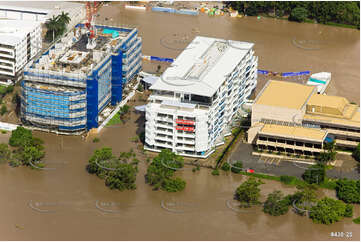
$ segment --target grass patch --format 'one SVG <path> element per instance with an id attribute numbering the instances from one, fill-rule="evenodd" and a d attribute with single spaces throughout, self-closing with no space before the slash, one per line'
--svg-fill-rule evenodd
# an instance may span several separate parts
<path id="1" fill-rule="evenodd" d="M 322 188 L 333 190 L 335 190 L 337 185 L 336 180 L 333 180 L 326 177 L 325 181 L 322 183 L 318 185 Z"/>
<path id="2" fill-rule="evenodd" d="M 100 140 L 98 137 L 96 137 L 93 139 L 93 143 L 97 143 L 101 141 Z"/>
<path id="3" fill-rule="evenodd" d="M 337 23 L 332 22 L 328 22 L 324 25 L 327 25 L 331 26 L 340 27 L 354 29 L 358 29 L 358 27 L 354 25 L 350 25 Z"/>
<path id="4" fill-rule="evenodd" d="M 360 217 L 356 218 L 352 220 L 355 224 L 360 224 Z"/>
<path id="5" fill-rule="evenodd" d="M 0 93 L 6 92 L 5 91 L 7 88 L 7 86 L 0 85 Z"/>
<path id="6" fill-rule="evenodd" d="M 308 183 L 296 177 L 290 176 L 276 176 L 263 174 L 257 173 L 249 173 L 242 171 L 239 174 L 250 176 L 263 179 L 278 181 L 283 183 L 284 184 L 294 186 L 301 185 L 301 186 L 306 184 Z M 334 180 L 326 178 L 326 180 L 322 183 L 318 185 L 318 187 L 331 190 L 335 190 L 337 185 L 336 182 L 338 180 Z"/>
<path id="7" fill-rule="evenodd" d="M 267 174 L 252 173 L 248 173 L 243 171 L 238 174 L 241 174 L 254 177 L 265 179 L 271 180 L 280 181 L 280 177 L 276 176 L 266 175 Z"/>
<path id="8" fill-rule="evenodd" d="M 293 186 L 302 185 L 306 183 L 302 180 L 296 177 L 292 176 L 283 175 L 281 176 L 280 177 L 280 181 L 285 184 L 290 185 L 295 185 Z"/>
<path id="9" fill-rule="evenodd" d="M 220 173 L 218 169 L 215 169 L 210 173 L 214 176 L 219 176 L 220 174 Z"/>
<path id="10" fill-rule="evenodd" d="M 119 112 L 118 112 L 112 117 L 114 118 L 110 119 L 106 126 L 109 126 L 121 123 L 120 116 Z"/>

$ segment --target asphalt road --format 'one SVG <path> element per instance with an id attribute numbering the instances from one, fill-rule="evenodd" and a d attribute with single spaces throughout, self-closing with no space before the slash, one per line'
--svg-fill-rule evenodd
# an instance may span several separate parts
<path id="1" fill-rule="evenodd" d="M 269 158 L 257 156 L 252 155 L 252 145 L 240 142 L 230 156 L 229 161 L 230 163 L 234 163 L 236 161 L 242 161 L 244 168 L 250 168 L 255 170 L 255 172 L 269 174 L 278 176 L 283 175 L 295 176 L 301 178 L 303 173 L 310 165 L 283 160 L 276 158 Z M 336 167 L 327 171 L 327 176 L 331 178 L 346 178 L 350 179 L 359 180 L 360 178 L 359 168 L 355 166 L 354 162 L 350 156 L 346 157 L 343 157 L 344 162 L 341 167 Z"/>

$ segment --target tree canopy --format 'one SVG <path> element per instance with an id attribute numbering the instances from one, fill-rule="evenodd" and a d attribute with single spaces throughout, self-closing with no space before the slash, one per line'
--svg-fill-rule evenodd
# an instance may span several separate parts
<path id="1" fill-rule="evenodd" d="M 326 168 L 324 164 L 317 164 L 311 166 L 306 170 L 302 176 L 302 177 L 307 183 L 312 184 L 317 183 L 315 184 L 320 184 L 324 182 L 326 175 Z"/>
<path id="2" fill-rule="evenodd" d="M 177 155 L 170 150 L 164 149 L 153 159 L 152 163 L 148 166 L 147 171 L 146 178 L 146 182 L 154 187 L 155 190 L 160 189 L 170 192 L 174 192 L 181 191 L 185 188 L 186 182 L 180 178 L 172 178 L 176 170 L 184 166 L 183 158 L 181 156 Z"/>
<path id="3" fill-rule="evenodd" d="M 9 145 L 18 148 L 10 155 L 9 160 L 10 165 L 14 166 L 25 165 L 30 165 L 35 163 L 33 162 L 39 162 L 45 155 L 43 144 L 45 142 L 39 138 L 33 137 L 32 131 L 18 125 L 17 129 L 13 130 L 11 135 L 9 139 Z M 43 166 L 42 164 L 38 164 L 35 166 Z"/>
<path id="4" fill-rule="evenodd" d="M 302 7 L 295 7 L 291 12 L 290 17 L 289 15 L 289 20 L 294 21 L 301 22 L 305 22 L 306 18 L 307 20 L 308 13 L 307 9 L 306 9 Z"/>
<path id="5" fill-rule="evenodd" d="M 284 197 L 282 193 L 282 192 L 277 190 L 269 194 L 265 203 L 264 202 L 263 210 L 264 212 L 269 214 L 273 216 L 279 216 L 287 213 L 289 209 L 289 201 L 286 199 Z"/>
<path id="6" fill-rule="evenodd" d="M 94 153 L 90 159 L 86 169 L 90 174 L 96 174 L 100 178 L 105 180 L 105 185 L 112 189 L 117 189 L 121 191 L 126 190 L 131 190 L 136 189 L 136 177 L 138 169 L 134 151 L 126 152 L 121 152 L 120 157 L 115 157 L 112 152 L 112 149 L 108 147 L 104 147 L 94 151 Z"/>
<path id="7" fill-rule="evenodd" d="M 248 206 L 249 205 L 259 204 L 261 202 L 259 201 L 260 195 L 260 190 L 259 185 L 264 184 L 259 178 L 257 181 L 257 179 L 253 177 L 249 177 L 246 181 L 241 184 L 236 190 L 236 194 L 235 195 L 236 199 L 242 203 L 244 203 Z"/>
<path id="8" fill-rule="evenodd" d="M 255 16 L 259 14 L 274 14 L 280 17 L 293 15 L 293 17 L 298 16 L 301 18 L 290 19 L 297 21 L 301 20 L 305 21 L 304 15 L 309 19 L 325 24 L 331 22 L 356 26 L 359 28 L 360 22 L 360 3 L 356 1 L 347 2 L 341 1 L 281 1 L 283 2 L 271 1 L 226 1 L 227 5 L 240 12 L 249 16 Z"/>
<path id="9" fill-rule="evenodd" d="M 330 198 L 326 197 L 318 201 L 317 205 L 312 207 L 310 211 L 310 217 L 315 223 L 330 224 L 341 220 L 345 215 L 348 216 L 350 212 L 346 210 L 346 205 L 346 204 L 339 200 L 337 200 Z M 350 209 L 350 207 L 347 208 L 348 209 Z"/>
<path id="10" fill-rule="evenodd" d="M 347 203 L 359 203 L 360 201 L 360 182 L 359 180 L 355 181 L 356 180 L 343 179 L 341 179 L 336 182 L 336 187 L 337 197 L 341 200 Z"/>

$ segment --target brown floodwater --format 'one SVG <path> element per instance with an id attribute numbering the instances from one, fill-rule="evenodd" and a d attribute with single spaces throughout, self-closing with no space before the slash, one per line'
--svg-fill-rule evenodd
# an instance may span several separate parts
<path id="1" fill-rule="evenodd" d="M 34 132 L 36 136 L 45 140 L 46 154 L 44 161 L 48 170 L 34 170 L 27 167 L 12 168 L 5 164 L 0 164 L 0 239 L 5 240 L 360 240 L 360 227 L 347 218 L 330 226 L 315 224 L 308 218 L 299 216 L 290 210 L 286 215 L 275 217 L 264 214 L 261 207 L 240 210 L 232 200 L 235 189 L 246 178 L 239 175 L 222 173 L 219 177 L 212 176 L 209 169 L 202 168 L 199 172 L 193 173 L 190 168 L 176 173 L 188 182 L 185 190 L 176 194 L 153 190 L 144 180 L 147 166 L 143 155 L 137 151 L 137 155 L 140 160 L 136 190 L 122 192 L 108 189 L 102 180 L 86 172 L 85 167 L 89 158 L 95 149 L 106 146 L 113 148 L 114 155 L 137 147 L 130 139 L 142 130 L 143 120 L 139 114 L 132 113 L 130 119 L 124 124 L 107 127 L 98 136 L 101 142 L 93 143 L 90 137 L 86 142 L 79 137 L 70 137 L 38 132 Z M 332 72 L 334 78 L 331 90 L 334 94 L 343 95 L 354 101 L 359 102 L 359 31 L 311 24 L 300 24 L 270 19 L 258 20 L 254 18 L 233 19 L 228 17 L 188 16 L 136 11 L 119 8 L 104 7 L 100 12 L 99 20 L 105 16 L 119 22 L 136 25 L 143 38 L 143 54 L 175 58 L 187 41 L 187 37 L 198 31 L 203 35 L 255 42 L 255 49 L 259 58 L 259 68 L 277 71 L 293 71 L 304 70 Z M 269 192 L 279 188 L 286 194 L 294 192 L 295 188 L 286 186 L 274 181 L 266 181 L 261 187 L 263 201 Z M 296 42 L 308 45 L 318 43 L 318 50 L 305 50 L 294 46 L 292 39 L 300 40 L 317 40 L 321 42 Z M 352 232 L 352 238 L 335 238 L 330 236 L 332 232 Z M 0 142 L 6 142 L 10 134 L 0 134 Z M 334 191 L 323 191 L 324 195 L 335 197 Z M 360 215 L 358 204 L 354 212 L 356 217 Z M 150 69 L 155 67 L 146 62 L 145 67 Z M 181 35 L 182 41 L 175 40 Z"/>
<path id="2" fill-rule="evenodd" d="M 227 16 L 208 16 L 204 13 L 197 16 L 192 16 L 176 14 L 137 10 L 126 10 L 123 3 L 114 3 L 101 9 L 97 22 L 106 22 L 110 24 L 127 24 L 137 27 L 143 39 L 143 54 L 164 57 L 175 58 L 196 35 L 206 36 L 234 40 L 247 41 L 255 43 L 255 52 L 259 59 L 259 69 L 281 72 L 301 71 L 308 70 L 312 73 L 325 71 L 332 73 L 332 80 L 327 94 L 343 96 L 359 104 L 360 100 L 360 34 L 359 30 L 327 26 L 319 24 L 299 23 L 267 18 L 256 19 L 256 17 L 234 18 Z M 158 64 L 153 65 L 148 62 L 144 62 L 144 70 L 155 71 Z M 258 83 L 263 86 L 264 82 Z"/>
<path id="3" fill-rule="evenodd" d="M 212 176 L 210 169 L 203 168 L 194 174 L 188 167 L 176 173 L 187 181 L 187 185 L 184 191 L 174 194 L 161 191 L 153 191 L 151 187 L 145 183 L 146 164 L 144 155 L 136 148 L 136 144 L 130 141 L 142 128 L 143 118 L 138 114 L 132 112 L 129 120 L 124 124 L 105 128 L 99 136 L 101 142 L 93 143 L 90 137 L 86 142 L 79 137 L 58 136 L 46 133 L 34 132 L 35 136 L 45 139 L 46 154 L 44 161 L 48 170 L 34 170 L 27 167 L 12 168 L 5 164 L 0 164 L 0 212 L 0 239 L 5 240 L 332 240 L 331 232 L 352 232 L 352 240 L 359 240 L 360 236 L 359 227 L 348 218 L 329 226 L 315 224 L 308 218 L 299 216 L 290 210 L 286 215 L 275 217 L 264 214 L 261 207 L 240 210 L 232 199 L 235 189 L 246 178 L 240 175 L 222 173 L 219 177 Z M 86 172 L 85 167 L 94 150 L 105 146 L 112 147 L 114 155 L 132 148 L 137 152 L 137 158 L 141 160 L 137 177 L 137 189 L 133 191 L 122 191 L 110 190 L 104 185 L 104 181 Z M 295 189 L 274 181 L 266 181 L 261 187 L 263 202 L 267 194 L 279 188 L 286 194 L 294 193 Z M 334 191 L 326 190 L 319 194 L 335 197 Z M 7 142 L 9 134 L 0 134 L 0 142 Z M 360 215 L 359 206 L 355 206 L 355 217 Z M 139 105 L 138 101 L 130 105 Z"/>

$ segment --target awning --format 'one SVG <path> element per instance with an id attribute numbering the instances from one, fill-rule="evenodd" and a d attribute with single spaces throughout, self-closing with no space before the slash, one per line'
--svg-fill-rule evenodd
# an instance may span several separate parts
<path id="1" fill-rule="evenodd" d="M 155 82 L 159 77 L 157 76 L 145 76 L 143 79 L 144 82 L 148 84 L 153 85 Z"/>
<path id="2" fill-rule="evenodd" d="M 135 109 L 136 111 L 145 112 L 146 108 L 146 105 L 141 105 L 139 106 L 135 106 Z"/>

